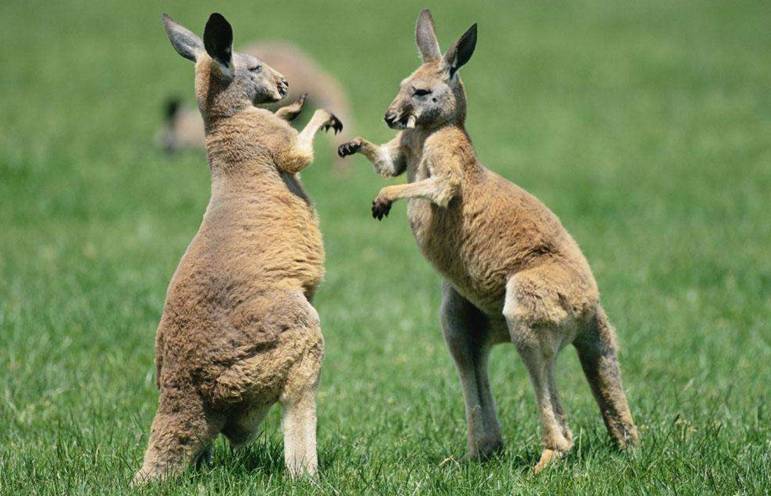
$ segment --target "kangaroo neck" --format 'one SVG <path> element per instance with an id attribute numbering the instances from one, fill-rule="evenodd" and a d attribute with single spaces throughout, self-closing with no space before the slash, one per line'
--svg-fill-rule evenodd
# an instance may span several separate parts
<path id="1" fill-rule="evenodd" d="M 445 136 L 452 135 L 454 139 L 465 139 L 471 147 L 471 140 L 466 130 L 463 122 L 457 122 L 455 123 L 449 123 L 433 128 L 416 128 L 405 131 L 405 133 L 409 133 L 406 141 L 410 149 L 412 157 L 419 162 L 424 154 L 424 147 L 426 142 L 435 139 L 441 140 Z"/>
<path id="2" fill-rule="evenodd" d="M 406 136 L 407 176 L 410 182 L 427 178 L 431 174 L 427 168 L 428 164 L 437 160 L 436 152 L 440 149 L 444 151 L 441 156 L 447 156 L 447 152 L 452 153 L 460 163 L 463 170 L 468 173 L 477 173 L 481 166 L 478 161 L 471 140 L 463 124 L 448 124 L 448 125 L 429 130 L 423 129 L 410 130 L 410 134 Z M 435 167 L 441 165 L 435 163 Z M 434 155 L 433 160 L 430 155 Z"/>
<path id="3" fill-rule="evenodd" d="M 439 126 L 427 128 L 424 127 L 412 129 L 408 129 L 405 133 L 409 133 L 409 140 L 411 147 L 416 147 L 422 149 L 425 142 L 433 138 L 439 138 L 443 135 L 449 134 L 462 135 L 470 143 L 471 139 L 466 131 L 466 125 L 462 122 L 449 122 Z"/>

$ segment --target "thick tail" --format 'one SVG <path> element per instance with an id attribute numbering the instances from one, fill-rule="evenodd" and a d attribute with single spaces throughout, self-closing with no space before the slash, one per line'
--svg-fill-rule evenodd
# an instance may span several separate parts
<path id="1" fill-rule="evenodd" d="M 589 322 L 586 329 L 577 338 L 574 343 L 583 369 L 599 407 L 609 433 L 621 449 L 637 444 L 638 436 L 622 385 L 621 375 L 616 355 L 616 338 L 615 331 L 609 322 L 603 308 L 598 306 L 596 314 Z"/>

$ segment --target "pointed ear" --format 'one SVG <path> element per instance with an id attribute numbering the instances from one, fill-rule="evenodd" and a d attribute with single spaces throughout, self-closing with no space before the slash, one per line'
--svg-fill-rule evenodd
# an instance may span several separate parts
<path id="1" fill-rule="evenodd" d="M 420 12 L 417 20 L 416 29 L 416 43 L 424 63 L 437 60 L 441 57 L 440 49 L 435 32 L 433 19 L 429 10 L 425 9 Z"/>
<path id="2" fill-rule="evenodd" d="M 475 49 L 477 37 L 477 24 L 475 23 L 450 47 L 445 55 L 445 62 L 448 67 L 450 73 L 450 77 L 453 77 L 457 70 L 468 62 L 472 55 Z"/>
<path id="3" fill-rule="evenodd" d="M 205 26 L 203 42 L 207 53 L 218 63 L 223 74 L 228 77 L 232 77 L 232 52 L 233 36 L 232 27 L 224 17 L 218 13 L 212 13 Z"/>
<path id="4" fill-rule="evenodd" d="M 189 30 L 174 21 L 166 14 L 162 14 L 162 21 L 168 37 L 172 45 L 179 54 L 188 60 L 195 61 L 198 55 L 203 52 L 204 47 L 201 39 Z"/>

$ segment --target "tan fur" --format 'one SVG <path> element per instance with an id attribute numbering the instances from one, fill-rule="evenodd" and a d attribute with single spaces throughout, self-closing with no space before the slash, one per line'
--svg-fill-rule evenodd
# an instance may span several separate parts
<path id="1" fill-rule="evenodd" d="M 156 338 L 157 377 L 160 399 L 143 465 L 134 480 L 139 483 L 176 474 L 205 454 L 208 446 L 221 431 L 237 447 L 249 440 L 270 406 L 279 401 L 284 410 L 285 455 L 291 475 L 316 473 L 315 396 L 324 347 L 319 318 L 310 301 L 323 276 L 324 251 L 317 216 L 296 174 L 313 160 L 312 137 L 319 128 L 337 123 L 335 117 L 319 109 L 301 134 L 268 110 L 256 108 L 232 85 L 223 84 L 219 66 L 204 52 L 196 57 L 196 95 L 206 126 L 206 141 L 212 179 L 211 198 L 199 230 L 191 242 L 171 280 Z M 167 19 L 167 30 L 179 26 Z M 282 78 L 274 71 L 276 82 Z"/>
<path id="2" fill-rule="evenodd" d="M 347 131 L 352 129 L 351 107 L 347 95 L 339 81 L 322 69 L 312 57 L 298 47 L 288 42 L 276 41 L 265 41 L 250 44 L 243 48 L 242 52 L 254 55 L 285 75 L 290 82 L 289 92 L 284 101 L 293 101 L 298 99 L 304 94 L 308 94 L 308 103 L 312 106 L 327 109 L 345 122 Z M 159 140 L 168 151 L 173 152 L 180 150 L 204 148 L 204 127 L 199 113 L 193 106 L 181 105 L 169 118 L 159 133 Z M 345 134 L 330 137 L 338 145 L 346 141 Z M 278 110 L 280 105 L 276 103 L 268 103 L 261 106 L 270 110 Z M 335 163 L 338 167 L 344 166 L 344 162 L 338 159 Z"/>
<path id="3" fill-rule="evenodd" d="M 439 60 L 430 39 L 434 25 L 426 10 L 418 20 L 417 39 L 425 62 L 402 83 L 402 88 L 385 115 L 391 127 L 408 127 L 387 144 L 377 146 L 359 137 L 339 148 L 340 156 L 363 152 L 382 176 L 396 176 L 406 171 L 410 183 L 382 188 L 373 203 L 373 215 L 382 218 L 395 200 L 408 199 L 408 219 L 420 250 L 446 280 L 441 314 L 445 337 L 457 366 L 464 391 L 468 429 L 468 451 L 470 457 L 483 457 L 501 448 L 502 441 L 487 377 L 487 358 L 491 345 L 501 342 L 514 342 L 528 369 L 535 392 L 541 419 L 544 450 L 535 471 L 539 471 L 572 448 L 572 439 L 558 395 L 554 378 L 555 359 L 563 345 L 574 343 L 610 433 L 621 448 L 637 443 L 638 436 L 624 394 L 615 353 L 615 334 L 600 304 L 598 289 L 588 264 L 578 246 L 553 213 L 535 197 L 483 166 L 478 160 L 464 126 L 466 107 L 465 93 L 458 75 L 450 76 L 455 51 L 472 50 L 477 35 L 475 26 Z M 425 97 L 414 94 L 415 88 L 432 90 Z"/>

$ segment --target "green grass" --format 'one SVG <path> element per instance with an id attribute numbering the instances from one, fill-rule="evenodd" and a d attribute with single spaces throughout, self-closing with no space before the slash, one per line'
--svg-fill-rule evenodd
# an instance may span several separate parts
<path id="1" fill-rule="evenodd" d="M 528 471 L 539 455 L 538 421 L 530 384 L 513 347 L 497 347 L 491 361 L 492 382 L 506 441 L 506 453 L 484 464 L 461 462 L 466 438 L 461 391 L 438 327 L 439 279 L 414 246 L 401 204 L 383 224 L 369 219 L 368 203 L 383 183 L 359 157 L 346 177 L 331 173 L 331 150 L 319 139 L 317 162 L 303 177 L 320 213 L 326 243 L 328 276 L 317 297 L 327 345 L 319 401 L 320 484 L 293 483 L 284 471 L 277 411 L 272 412 L 258 441 L 245 454 L 235 455 L 219 440 L 212 466 L 146 490 L 146 494 L 486 494 L 503 493 L 764 494 L 771 486 L 769 399 L 771 342 L 771 9 L 766 2 L 504 2 L 481 5 L 459 1 L 431 3 L 443 47 L 478 20 L 478 51 L 463 73 L 471 104 L 468 127 L 484 163 L 544 199 L 578 240 L 592 265 L 623 346 L 621 359 L 628 396 L 642 434 L 642 447 L 629 455 L 613 449 L 571 349 L 560 358 L 559 381 L 577 443 L 570 457 L 536 478 Z M 140 463 L 155 405 L 153 340 L 168 280 L 197 227 L 208 198 L 209 178 L 204 158 L 194 152 L 170 161 L 151 145 L 166 94 L 192 95 L 192 66 L 174 53 L 160 28 L 161 7 L 199 32 L 212 6 L 207 2 L 27 2 L 13 0 L 0 3 L 0 99 L 0 494 L 122 494 Z M 217 6 L 234 24 L 237 41 L 281 37 L 296 41 L 348 86 L 361 134 L 381 141 L 391 136 L 380 119 L 400 80 L 417 65 L 412 28 L 419 6 L 393 2 L 242 3 Z"/>

